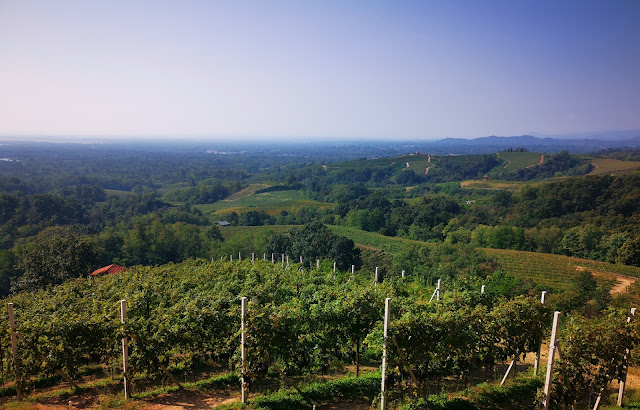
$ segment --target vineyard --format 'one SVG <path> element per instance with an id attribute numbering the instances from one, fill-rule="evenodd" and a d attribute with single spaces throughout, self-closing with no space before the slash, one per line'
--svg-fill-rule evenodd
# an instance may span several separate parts
<path id="1" fill-rule="evenodd" d="M 4 332 L 1 343 L 3 378 L 13 379 L 0 391 L 7 401 L 17 394 L 37 395 L 39 388 L 67 379 L 69 389 L 59 396 L 60 403 L 80 392 L 96 388 L 78 382 L 90 373 L 102 375 L 101 387 L 116 394 L 122 387 L 122 338 L 128 339 L 128 369 L 125 375 L 130 384 L 132 401 L 142 403 L 166 391 L 220 391 L 232 398 L 227 407 L 240 406 L 240 376 L 244 378 L 250 408 L 308 408 L 335 401 L 380 406 L 380 363 L 386 351 L 386 398 L 390 408 L 449 408 L 451 401 L 474 409 L 487 401 L 488 388 L 467 390 L 481 382 L 496 383 L 502 376 L 503 364 L 538 351 L 543 340 L 548 340 L 554 303 L 541 303 L 539 294 L 517 296 L 511 299 L 481 287 L 491 278 L 468 277 L 443 281 L 438 291 L 416 277 L 399 277 L 375 284 L 373 272 L 335 272 L 328 261 L 287 265 L 260 258 L 229 261 L 194 260 L 157 267 L 138 267 L 117 275 L 79 279 L 35 293 L 21 293 L 11 298 L 17 336 L 17 360 L 11 362 L 12 342 L 9 331 Z M 559 340 L 563 354 L 554 371 L 550 402 L 560 405 L 590 402 L 612 381 L 623 378 L 630 359 L 624 352 L 640 341 L 635 321 L 627 324 L 628 312 L 608 311 L 602 319 L 586 320 L 566 315 L 562 322 Z M 512 383 L 522 395 L 512 402 L 510 408 L 534 408 L 542 379 L 521 376 Z M 246 354 L 241 354 L 240 335 L 242 297 L 248 298 L 244 317 Z M 127 300 L 126 322 L 121 323 L 121 300 Z M 389 299 L 388 327 L 383 324 L 385 300 Z M 7 304 L 2 304 L 2 316 L 8 317 Z M 443 400 L 444 388 L 451 397 Z"/>

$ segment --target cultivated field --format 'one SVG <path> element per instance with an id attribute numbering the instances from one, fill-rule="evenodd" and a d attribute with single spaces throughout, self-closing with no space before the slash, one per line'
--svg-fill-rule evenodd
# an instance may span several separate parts
<path id="1" fill-rule="evenodd" d="M 594 175 L 610 173 L 621 172 L 633 170 L 640 169 L 640 161 L 624 161 L 615 159 L 605 158 L 596 158 L 591 161 L 595 168 L 591 171 L 590 175 Z"/>

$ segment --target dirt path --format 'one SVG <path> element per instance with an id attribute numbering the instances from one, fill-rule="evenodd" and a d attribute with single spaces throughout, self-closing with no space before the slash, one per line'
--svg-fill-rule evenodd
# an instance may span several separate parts
<path id="1" fill-rule="evenodd" d="M 506 169 L 510 164 L 511 166 L 511 162 L 510 160 L 506 160 L 507 164 L 503 167 Z"/>
<path id="2" fill-rule="evenodd" d="M 617 284 L 612 287 L 609 294 L 613 295 L 621 293 L 626 293 L 626 291 L 627 287 L 634 283 L 637 279 L 624 276 L 616 275 L 616 278 Z"/>
<path id="3" fill-rule="evenodd" d="M 603 277 L 607 279 L 615 279 L 616 283 L 610 290 L 610 294 L 613 295 L 624 293 L 627 291 L 627 287 L 634 283 L 638 279 L 636 278 L 622 275 L 612 272 L 603 271 L 590 269 L 594 276 L 598 276 Z M 585 270 L 585 268 L 581 266 L 577 266 L 575 270 Z"/>
<path id="4" fill-rule="evenodd" d="M 406 168 L 409 168 L 410 167 L 410 163 L 408 162 L 406 162 Z"/>

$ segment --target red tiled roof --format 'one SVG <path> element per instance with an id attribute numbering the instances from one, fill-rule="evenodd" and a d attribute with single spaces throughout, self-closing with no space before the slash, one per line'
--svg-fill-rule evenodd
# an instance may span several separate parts
<path id="1" fill-rule="evenodd" d="M 125 268 L 121 266 L 114 264 L 112 264 L 96 270 L 91 273 L 90 276 L 100 276 L 108 274 L 113 274 L 118 273 L 124 270 Z"/>

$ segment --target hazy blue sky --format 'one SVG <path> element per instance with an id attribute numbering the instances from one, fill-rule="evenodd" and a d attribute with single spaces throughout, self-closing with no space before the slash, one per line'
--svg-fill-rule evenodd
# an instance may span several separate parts
<path id="1" fill-rule="evenodd" d="M 0 0 L 0 135 L 155 136 L 184 137 L 263 137 L 440 138 L 611 130 L 640 129 L 640 0 L 434 1 L 303 1 L 173 1 Z"/>

